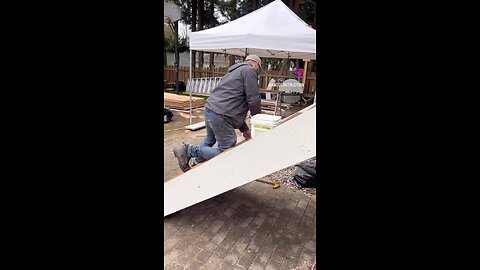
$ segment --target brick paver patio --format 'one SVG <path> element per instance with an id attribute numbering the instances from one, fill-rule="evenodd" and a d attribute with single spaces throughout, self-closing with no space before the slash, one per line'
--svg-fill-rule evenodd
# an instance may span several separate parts
<path id="1" fill-rule="evenodd" d="M 278 189 L 272 189 L 271 185 L 255 181 L 168 216 L 164 220 L 164 269 L 310 269 L 316 257 L 316 195 L 309 195 L 302 191 L 289 186 L 283 186 Z"/>

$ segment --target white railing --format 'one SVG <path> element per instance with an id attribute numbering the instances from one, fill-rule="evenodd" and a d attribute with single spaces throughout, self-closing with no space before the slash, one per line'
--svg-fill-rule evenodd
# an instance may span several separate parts
<path id="1" fill-rule="evenodd" d="M 188 80 L 186 88 L 186 92 L 194 94 L 206 95 L 210 94 L 213 89 L 219 84 L 222 77 L 209 77 L 207 78 L 194 78 L 190 80 Z"/>

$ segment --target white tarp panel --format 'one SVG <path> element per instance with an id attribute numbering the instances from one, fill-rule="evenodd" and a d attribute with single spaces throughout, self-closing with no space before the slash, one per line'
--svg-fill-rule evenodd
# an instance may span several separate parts
<path id="1" fill-rule="evenodd" d="M 316 60 L 316 31 L 308 25 L 302 20 L 280 0 L 277 0 L 263 7 L 226 24 L 209 29 L 190 33 L 190 49 L 208 52 L 226 53 L 241 56 L 245 56 L 245 49 L 248 49 L 248 54 L 255 54 L 260 57 L 279 58 L 306 59 Z"/>

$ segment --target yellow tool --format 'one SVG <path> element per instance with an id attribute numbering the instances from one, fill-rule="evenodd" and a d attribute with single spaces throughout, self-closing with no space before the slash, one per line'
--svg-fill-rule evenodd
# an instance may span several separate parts
<path id="1" fill-rule="evenodd" d="M 266 180 L 260 180 L 258 179 L 254 181 L 265 183 L 268 184 L 271 184 L 273 189 L 276 189 L 280 187 L 280 185 L 276 179 L 274 184 L 274 182 L 264 181 Z"/>

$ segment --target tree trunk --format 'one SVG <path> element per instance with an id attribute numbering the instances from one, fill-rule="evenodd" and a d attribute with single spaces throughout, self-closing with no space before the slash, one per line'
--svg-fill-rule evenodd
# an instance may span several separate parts
<path id="1" fill-rule="evenodd" d="M 209 5 L 209 15 L 211 24 L 210 27 L 215 27 L 216 25 L 214 24 L 216 24 L 214 16 L 214 0 L 210 0 Z M 215 53 L 210 53 L 210 61 L 209 66 L 212 73 L 212 77 L 214 77 L 214 73 L 215 63 L 214 64 L 215 58 Z"/>
<path id="2" fill-rule="evenodd" d="M 204 4 L 204 0 L 198 0 L 198 30 L 200 31 L 204 29 L 204 19 L 205 11 Z M 199 68 L 203 68 L 204 62 L 204 54 L 201 50 L 199 53 L 199 59 L 198 66 Z"/>
<path id="3" fill-rule="evenodd" d="M 287 61 L 287 59 L 283 59 L 282 62 L 281 68 L 280 71 L 281 69 L 281 74 L 284 75 L 286 74 L 288 64 L 287 66 L 288 61 L 289 63 L 289 58 Z"/>
<path id="4" fill-rule="evenodd" d="M 196 26 L 197 24 L 197 0 L 192 0 L 192 10 L 191 19 L 192 17 L 191 26 L 191 30 L 192 32 L 196 32 L 197 28 Z M 191 58 L 192 64 L 192 69 L 194 69 L 196 65 L 196 51 L 194 50 L 192 50 L 192 60 Z M 193 71 L 192 72 L 192 76 L 195 77 Z"/>
<path id="5" fill-rule="evenodd" d="M 209 18 L 211 25 L 210 23 L 210 28 L 211 28 L 216 26 L 216 23 L 214 13 L 214 0 L 210 0 L 209 11 L 210 15 L 209 13 L 210 20 Z"/>
<path id="6" fill-rule="evenodd" d="M 203 68 L 204 64 L 204 53 L 203 51 L 199 51 L 199 55 L 198 66 L 199 68 Z"/>
<path id="7" fill-rule="evenodd" d="M 307 63 L 308 72 L 316 72 L 314 69 L 314 61 L 316 60 L 311 60 L 313 61 L 309 61 L 308 65 Z"/>
<path id="8" fill-rule="evenodd" d="M 215 55 L 214 53 L 210 53 L 210 61 L 209 66 L 212 72 L 214 68 L 215 67 L 214 64 L 214 59 Z"/>

